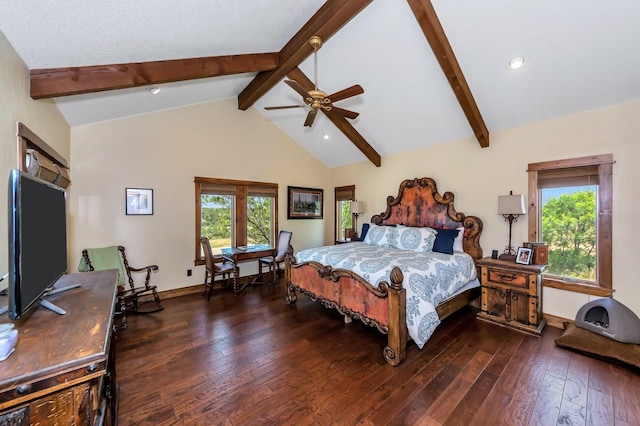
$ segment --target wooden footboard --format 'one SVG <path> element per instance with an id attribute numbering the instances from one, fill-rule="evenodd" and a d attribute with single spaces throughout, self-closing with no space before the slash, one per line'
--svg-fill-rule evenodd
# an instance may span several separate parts
<path id="1" fill-rule="evenodd" d="M 395 266 L 391 273 L 391 283 L 383 282 L 376 288 L 353 272 L 343 269 L 336 269 L 313 261 L 297 263 L 294 256 L 288 255 L 286 259 L 285 274 L 287 286 L 287 304 L 296 303 L 298 291 L 321 303 L 326 307 L 336 309 L 343 315 L 355 318 L 377 329 L 388 336 L 388 343 L 383 352 L 384 359 L 391 365 L 395 366 L 405 359 L 408 334 L 406 324 L 406 291 L 402 286 L 403 272 Z"/>
<path id="2" fill-rule="evenodd" d="M 335 268 L 314 261 L 297 263 L 293 254 L 288 254 L 285 263 L 285 281 L 287 285 L 286 303 L 293 304 L 297 301 L 297 291 L 320 303 L 325 307 L 335 309 L 347 318 L 355 318 L 387 335 L 388 343 L 383 352 L 384 359 L 392 366 L 396 366 L 405 359 L 407 343 L 409 339 L 406 323 L 406 290 L 402 287 L 403 275 L 402 271 L 396 267 L 391 271 L 391 283 L 382 282 L 378 289 L 356 274 L 348 270 Z M 477 287 L 461 293 L 436 307 L 439 318 L 443 320 L 479 297 L 481 290 Z"/>

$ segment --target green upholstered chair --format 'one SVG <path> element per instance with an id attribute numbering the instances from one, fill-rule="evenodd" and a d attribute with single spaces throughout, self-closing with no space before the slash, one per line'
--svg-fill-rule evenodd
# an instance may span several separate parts
<path id="1" fill-rule="evenodd" d="M 117 300 L 117 311 L 122 317 L 119 328 L 126 328 L 126 313 L 143 314 L 157 312 L 164 309 L 159 297 L 156 286 L 150 284 L 151 273 L 158 270 L 158 265 L 150 265 L 140 268 L 130 267 L 123 246 L 110 246 L 99 248 L 90 248 L 83 250 L 78 270 L 82 272 L 111 269 L 119 269 Z M 143 286 L 136 286 L 133 277 L 132 273 L 145 273 Z"/>

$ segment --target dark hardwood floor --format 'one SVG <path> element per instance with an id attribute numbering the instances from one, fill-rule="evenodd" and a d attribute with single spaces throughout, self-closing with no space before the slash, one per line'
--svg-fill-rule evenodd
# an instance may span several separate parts
<path id="1" fill-rule="evenodd" d="M 215 292 L 209 303 L 199 294 L 164 300 L 165 311 L 150 315 L 128 316 L 128 328 L 117 334 L 117 378 L 120 385 L 119 421 L 121 425 L 251 425 L 255 424 L 294 425 L 557 425 L 640 425 L 640 373 L 559 348 L 553 341 L 562 331 L 547 327 L 540 339 L 478 321 L 472 308 L 466 308 L 445 321 L 421 351 L 410 342 L 406 360 L 395 368 L 384 363 L 382 352 L 387 337 L 357 321 L 346 325 L 339 314 L 301 296 L 292 307 L 284 302 L 284 284 L 275 287 L 251 286 L 235 300 L 229 290 Z"/>

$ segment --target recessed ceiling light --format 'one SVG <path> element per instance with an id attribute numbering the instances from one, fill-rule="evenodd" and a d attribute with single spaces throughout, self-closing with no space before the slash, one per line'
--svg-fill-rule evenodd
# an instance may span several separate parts
<path id="1" fill-rule="evenodd" d="M 148 89 L 148 91 L 153 95 L 157 95 L 161 90 L 161 88 L 156 86 L 153 86 Z"/>
<path id="2" fill-rule="evenodd" d="M 325 140 L 329 140 L 330 138 L 328 134 L 324 134 L 323 139 Z"/>
<path id="3" fill-rule="evenodd" d="M 510 69 L 517 69 L 521 68 L 524 64 L 525 60 L 523 57 L 518 56 L 513 58 L 509 61 L 508 65 Z"/>

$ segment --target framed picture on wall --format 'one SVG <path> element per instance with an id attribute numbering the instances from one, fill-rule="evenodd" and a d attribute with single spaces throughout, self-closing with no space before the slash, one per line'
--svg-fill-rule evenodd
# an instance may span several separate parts
<path id="1" fill-rule="evenodd" d="M 137 188 L 126 188 L 126 215 L 153 215 L 153 189 Z"/>
<path id="2" fill-rule="evenodd" d="M 323 190 L 319 189 L 307 188 L 288 186 L 288 219 L 323 219 Z"/>

